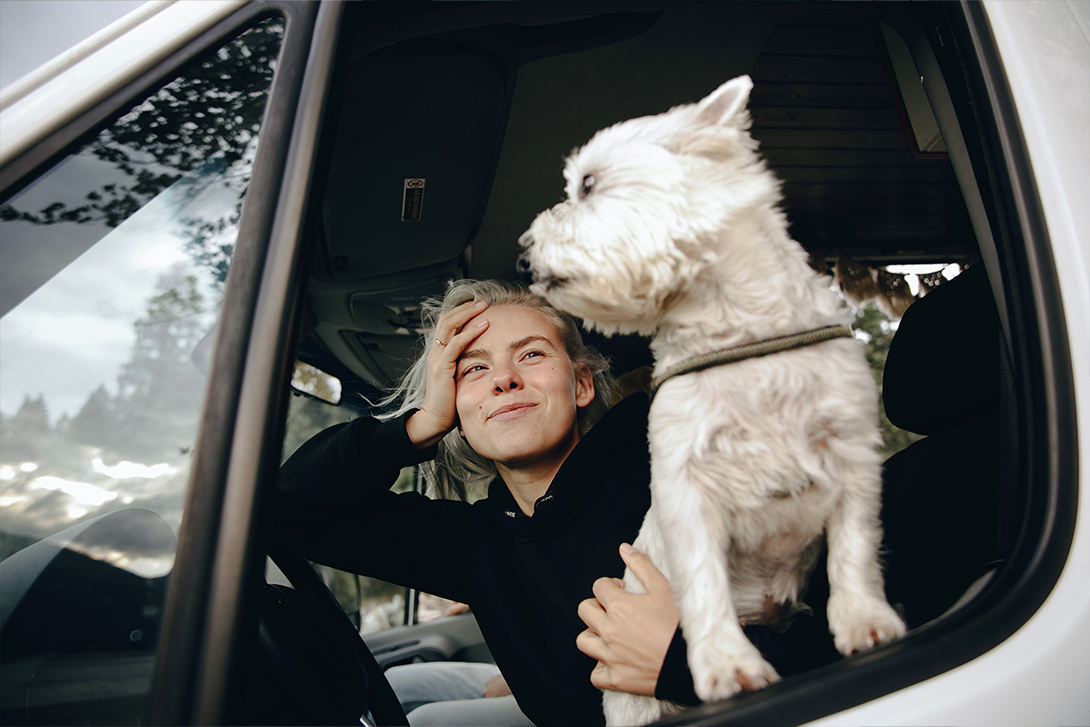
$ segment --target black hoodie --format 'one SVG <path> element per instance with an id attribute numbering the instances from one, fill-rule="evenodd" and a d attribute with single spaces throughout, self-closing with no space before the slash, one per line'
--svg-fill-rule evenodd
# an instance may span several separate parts
<path id="1" fill-rule="evenodd" d="M 406 436 L 405 416 L 384 422 L 363 418 L 325 430 L 304 444 L 281 468 L 276 531 L 280 538 L 312 560 L 346 571 L 368 575 L 468 604 L 472 608 L 490 650 L 523 712 L 538 725 L 603 725 L 600 692 L 588 681 L 595 662 L 575 648 L 576 636 L 586 628 L 576 613 L 579 602 L 592 596 L 591 586 L 598 577 L 620 577 L 624 570 L 617 546 L 634 540 L 650 503 L 646 395 L 636 394 L 616 405 L 572 450 L 530 518 L 523 514 L 501 479 L 492 480 L 486 498 L 472 504 L 427 498 L 417 493 L 394 494 L 388 490 L 402 468 L 433 457 L 436 451 L 419 451 Z M 677 633 L 660 676 L 658 696 L 694 704 L 681 633 Z"/>

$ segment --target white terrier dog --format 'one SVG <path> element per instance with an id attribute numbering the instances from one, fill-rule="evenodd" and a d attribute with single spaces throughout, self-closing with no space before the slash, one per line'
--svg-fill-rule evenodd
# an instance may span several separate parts
<path id="1" fill-rule="evenodd" d="M 757 155 L 746 106 L 753 83 L 746 75 L 728 82 L 700 102 L 604 128 L 566 161 L 567 199 L 539 215 L 522 239 L 521 267 L 534 275 L 532 290 L 606 334 L 633 332 L 651 336 L 658 390 L 650 409 L 649 436 L 652 464 L 652 504 L 634 546 L 649 556 L 670 580 L 680 612 L 696 694 L 706 702 L 770 684 L 780 677 L 742 633 L 741 624 L 773 621 L 796 606 L 827 535 L 829 583 L 828 621 L 838 650 L 845 655 L 903 636 L 906 626 L 885 600 L 880 563 L 880 460 L 876 388 L 861 348 L 842 327 L 851 316 L 824 279 L 809 267 L 805 251 L 787 235 L 778 182 Z M 758 347 L 760 356 L 662 379 L 691 358 L 744 345 L 816 330 L 816 339 L 787 339 L 784 352 L 763 355 L 782 346 Z M 647 723 L 677 708 L 652 698 L 605 692 L 605 710 L 608 724 Z M 642 587 L 629 571 L 625 576 L 625 589 L 642 593 Z"/>

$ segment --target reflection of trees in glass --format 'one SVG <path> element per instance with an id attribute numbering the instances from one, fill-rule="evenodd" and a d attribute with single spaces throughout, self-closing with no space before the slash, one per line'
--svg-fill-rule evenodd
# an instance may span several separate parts
<path id="1" fill-rule="evenodd" d="M 192 217 L 183 221 L 194 235 L 188 247 L 195 260 L 212 269 L 222 283 L 234 241 L 225 242 L 222 233 L 237 224 L 243 195 L 249 179 L 258 130 L 275 67 L 283 31 L 282 21 L 274 18 L 255 27 L 217 51 L 215 56 L 159 91 L 101 133 L 81 153 L 108 163 L 120 173 L 87 194 L 80 203 L 54 201 L 38 210 L 21 210 L 7 204 L 0 208 L 0 220 L 19 220 L 39 225 L 100 222 L 114 228 L 183 176 L 195 172 L 184 192 L 194 198 L 216 182 L 236 194 L 233 215 L 211 219 Z"/>
<path id="2" fill-rule="evenodd" d="M 196 278 L 178 266 L 161 277 L 144 317 L 134 323 L 136 338 L 129 361 L 123 365 L 117 381 L 117 394 L 111 394 L 105 383 L 92 392 L 75 417 L 62 419 L 51 428 L 44 396 L 26 397 L 18 412 L 2 421 L 3 461 L 19 462 L 49 460 L 55 463 L 71 460 L 54 450 L 65 443 L 90 446 L 112 460 L 125 459 L 150 464 L 187 454 L 192 445 L 205 381 L 190 358 L 193 350 L 210 325 Z"/>
<path id="3" fill-rule="evenodd" d="M 36 460 L 42 453 L 43 448 L 47 445 L 52 433 L 50 428 L 47 405 L 42 394 L 35 397 L 27 395 L 16 413 L 10 417 L 0 417 L 0 456 L 4 462 L 18 463 Z"/>
<path id="4" fill-rule="evenodd" d="M 89 397 L 80 410 L 68 423 L 66 435 L 71 439 L 96 448 L 111 450 L 115 448 L 116 439 L 114 426 L 117 420 L 114 397 L 110 394 L 104 385 L 100 385 Z"/>
<path id="5" fill-rule="evenodd" d="M 105 382 L 92 392 L 75 417 L 62 417 L 51 427 L 45 397 L 28 395 L 15 415 L 0 417 L 0 462 L 9 470 L 0 484 L 0 493 L 14 510 L 0 510 L 0 559 L 32 542 L 75 522 L 124 507 L 147 507 L 175 524 L 180 516 L 189 456 L 194 440 L 206 383 L 191 359 L 191 352 L 212 323 L 191 266 L 180 263 L 161 276 L 144 315 L 134 323 L 136 336 L 129 359 L 120 369 L 113 394 Z M 148 479 L 140 475 L 111 474 L 102 467 L 116 467 L 125 461 L 147 468 L 164 465 L 164 472 Z M 68 483 L 69 492 L 58 491 L 59 483 Z M 40 486 L 43 477 L 52 479 L 51 485 Z"/>
<path id="6" fill-rule="evenodd" d="M 144 317 L 134 323 L 136 337 L 130 359 L 122 368 L 117 380 L 117 394 L 111 396 L 104 386 L 97 389 L 69 424 L 67 434 L 72 440 L 114 453 L 117 457 L 150 464 L 187 453 L 192 444 L 204 382 L 191 359 L 191 354 L 209 326 L 196 278 L 175 267 L 161 278 Z"/>

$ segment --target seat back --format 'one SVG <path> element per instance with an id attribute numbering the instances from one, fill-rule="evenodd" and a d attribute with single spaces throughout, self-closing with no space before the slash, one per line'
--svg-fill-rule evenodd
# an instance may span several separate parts
<path id="1" fill-rule="evenodd" d="M 995 566 L 1003 554 L 999 541 L 1001 490 L 1001 373 L 1005 356 L 998 315 L 984 267 L 977 264 L 913 304 L 904 314 L 887 356 L 883 384 L 883 400 L 889 420 L 901 428 L 928 436 L 887 459 L 883 475 L 884 554 L 887 596 L 902 612 L 911 628 L 936 618 L 952 607 L 973 583 Z"/>

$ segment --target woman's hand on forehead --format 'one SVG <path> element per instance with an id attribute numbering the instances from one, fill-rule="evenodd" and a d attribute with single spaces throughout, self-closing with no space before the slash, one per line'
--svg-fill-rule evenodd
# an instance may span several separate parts
<path id="1" fill-rule="evenodd" d="M 424 400 L 420 408 L 407 422 L 406 429 L 411 441 L 419 448 L 426 449 L 433 446 L 455 427 L 457 422 L 456 399 L 456 381 L 457 363 L 468 346 L 489 327 L 487 319 L 476 319 L 489 306 L 484 300 L 466 302 L 440 315 L 435 330 L 435 339 L 429 343 L 427 355 L 427 374 Z"/>

